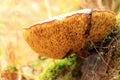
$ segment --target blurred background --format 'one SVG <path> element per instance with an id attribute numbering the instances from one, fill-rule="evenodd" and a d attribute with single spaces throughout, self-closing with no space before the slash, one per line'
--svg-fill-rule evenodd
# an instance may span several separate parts
<path id="1" fill-rule="evenodd" d="M 19 67 L 23 66 L 28 65 L 35 62 L 38 59 L 39 55 L 34 52 L 28 45 L 23 38 L 22 33 L 22 28 L 26 27 L 43 20 L 57 15 L 65 13 L 82 9 L 87 8 L 103 8 L 111 10 L 118 14 L 120 10 L 120 0 L 0 0 L 0 71 L 4 70 L 7 66 L 13 65 Z"/>

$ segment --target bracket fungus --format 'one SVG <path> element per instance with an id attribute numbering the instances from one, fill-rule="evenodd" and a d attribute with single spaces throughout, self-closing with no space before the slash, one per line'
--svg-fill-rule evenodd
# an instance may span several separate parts
<path id="1" fill-rule="evenodd" d="M 44 21 L 38 23 L 27 28 L 24 28 L 23 31 L 23 35 L 25 39 L 31 48 L 42 56 L 45 56 L 51 58 L 58 59 L 63 58 L 70 52 L 77 52 L 84 48 L 86 43 L 88 40 L 92 40 L 93 42 L 97 42 L 101 40 L 115 27 L 116 21 L 116 16 L 114 12 L 104 9 L 85 9 L 81 10 L 64 14 L 59 16 L 54 17 Z"/>

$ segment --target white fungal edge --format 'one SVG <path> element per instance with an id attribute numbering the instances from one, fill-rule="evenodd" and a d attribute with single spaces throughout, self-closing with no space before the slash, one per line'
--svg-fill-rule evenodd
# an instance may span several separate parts
<path id="1" fill-rule="evenodd" d="M 86 14 L 90 14 L 93 10 L 94 9 L 90 9 L 86 8 L 87 9 L 82 9 L 77 11 L 66 13 L 53 17 L 47 19 L 42 21 L 38 22 L 31 26 L 25 27 L 23 28 L 29 28 L 37 24 L 43 24 L 43 23 L 52 21 L 57 20 L 61 20 L 69 16 L 71 16 L 75 14 L 82 14 L 82 13 Z"/>
<path id="2" fill-rule="evenodd" d="M 80 13 L 90 14 L 92 11 L 92 9 L 84 9 L 76 11 L 63 14 L 53 17 L 50 18 L 39 22 L 36 24 L 41 24 L 47 22 L 55 20 L 61 20 L 68 16 L 70 16 L 76 14 L 82 14 Z"/>

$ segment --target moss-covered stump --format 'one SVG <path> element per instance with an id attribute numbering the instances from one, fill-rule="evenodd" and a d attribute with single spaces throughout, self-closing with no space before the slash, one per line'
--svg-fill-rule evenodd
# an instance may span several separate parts
<path id="1" fill-rule="evenodd" d="M 53 62 L 51 62 L 51 64 L 47 66 L 46 67 L 40 74 L 38 78 L 36 79 L 39 80 L 64 80 L 62 79 L 67 80 L 69 80 L 75 76 L 81 76 L 81 72 L 77 71 L 78 72 L 74 72 L 74 71 L 76 67 L 76 65 L 80 64 L 79 65 L 82 63 L 83 59 L 82 59 L 78 57 L 74 54 L 71 54 L 71 55 L 65 58 L 60 60 L 56 60 Z M 75 62 L 78 61 L 79 61 L 79 63 Z"/>

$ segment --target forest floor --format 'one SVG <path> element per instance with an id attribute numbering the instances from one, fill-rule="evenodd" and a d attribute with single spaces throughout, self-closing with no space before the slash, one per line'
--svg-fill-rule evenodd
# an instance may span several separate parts
<path id="1" fill-rule="evenodd" d="M 56 60 L 50 59 L 46 59 L 45 57 L 41 57 L 32 50 L 31 49 L 25 41 L 22 34 L 22 28 L 32 25 L 35 23 L 48 18 L 64 13 L 78 10 L 84 8 L 104 8 L 110 9 L 109 5 L 106 7 L 94 0 L 86 0 L 90 3 L 89 4 L 87 3 L 83 0 L 56 0 L 28 0 L 18 0 L 20 1 L 14 0 L 0 0 L 0 80 L 4 78 L 6 79 L 4 80 L 35 80 L 38 76 L 47 66 L 55 61 Z M 89 57 L 85 60 L 84 61 L 81 67 L 81 63 L 76 65 L 78 72 L 79 70 L 82 72 L 82 76 L 78 75 L 77 77 L 70 77 L 71 79 L 68 78 L 67 80 L 116 80 L 120 80 L 120 34 L 117 34 L 117 36 L 112 37 L 111 42 L 108 49 L 108 53 L 101 57 L 98 53 Z M 67 72 L 72 72 L 76 71 L 76 69 L 72 70 Z M 61 80 L 61 76 L 58 76 L 60 77 L 56 80 Z M 80 69 L 77 68 L 80 67 Z M 119 27 L 118 30 L 120 29 Z"/>

